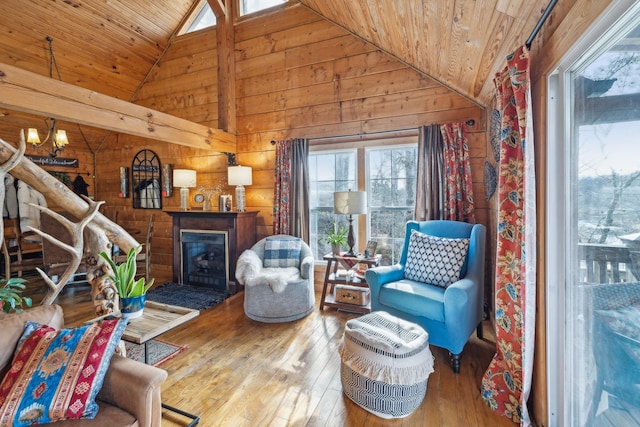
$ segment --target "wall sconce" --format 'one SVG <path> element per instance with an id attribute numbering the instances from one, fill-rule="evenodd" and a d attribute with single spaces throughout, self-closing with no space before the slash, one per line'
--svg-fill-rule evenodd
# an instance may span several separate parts
<path id="1" fill-rule="evenodd" d="M 184 211 L 189 210 L 189 188 L 196 187 L 196 171 L 187 169 L 173 169 L 173 185 L 180 188 L 180 210 Z"/>
<path id="2" fill-rule="evenodd" d="M 350 248 L 344 256 L 358 256 L 353 250 L 353 246 L 355 245 L 355 238 L 352 225 L 352 214 L 363 214 L 367 213 L 366 192 L 356 191 L 348 191 L 346 192 L 334 192 L 334 212 L 338 214 L 344 214 L 348 215 L 349 229 L 347 238 L 347 242 Z"/>
<path id="3" fill-rule="evenodd" d="M 237 186 L 236 187 L 235 193 L 237 209 L 238 212 L 244 212 L 246 208 L 245 195 L 245 190 L 244 185 L 252 185 L 252 167 L 241 166 L 237 165 L 228 167 L 228 184 Z"/>

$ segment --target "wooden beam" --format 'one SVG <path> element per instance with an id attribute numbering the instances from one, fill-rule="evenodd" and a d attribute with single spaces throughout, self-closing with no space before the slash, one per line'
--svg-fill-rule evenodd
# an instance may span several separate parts
<path id="1" fill-rule="evenodd" d="M 230 133 L 208 127 L 138 105 L 17 68 L 0 62 L 0 107 L 47 117 L 52 117 L 71 122 L 191 147 L 222 152 L 236 152 L 236 136 Z"/>
<path id="2" fill-rule="evenodd" d="M 234 48 L 235 50 L 235 35 L 233 22 L 235 14 L 236 1 L 232 0 L 227 0 L 226 5 L 220 0 L 207 0 L 216 16 L 217 45 L 218 63 L 217 71 L 218 75 L 218 123 L 221 129 L 234 134 L 237 132 L 236 109 L 236 93 L 235 80 L 236 72 Z"/>
<path id="3" fill-rule="evenodd" d="M 216 17 L 216 21 L 223 16 L 227 14 L 226 6 L 223 0 L 208 0 L 208 3 L 214 13 Z"/>

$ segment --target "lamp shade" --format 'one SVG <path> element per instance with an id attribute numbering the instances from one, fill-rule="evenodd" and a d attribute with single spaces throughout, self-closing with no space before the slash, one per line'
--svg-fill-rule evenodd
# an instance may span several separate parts
<path id="1" fill-rule="evenodd" d="M 36 128 L 28 128 L 28 131 L 27 142 L 33 144 L 40 144 L 40 139 Z"/>
<path id="2" fill-rule="evenodd" d="M 191 188 L 196 186 L 196 171 L 187 169 L 174 169 L 173 174 L 173 183 L 174 187 L 187 188 Z"/>
<path id="3" fill-rule="evenodd" d="M 252 168 L 244 166 L 229 166 L 228 169 L 228 184 L 237 186 L 240 185 L 252 185 Z"/>
<path id="4" fill-rule="evenodd" d="M 69 144 L 68 138 L 65 130 L 58 129 L 56 132 L 54 142 L 56 148 L 62 148 L 67 145 Z"/>
<path id="5" fill-rule="evenodd" d="M 366 192 L 358 191 L 349 191 L 345 192 L 334 192 L 334 211 L 338 214 L 363 214 L 367 212 L 366 196 Z"/>

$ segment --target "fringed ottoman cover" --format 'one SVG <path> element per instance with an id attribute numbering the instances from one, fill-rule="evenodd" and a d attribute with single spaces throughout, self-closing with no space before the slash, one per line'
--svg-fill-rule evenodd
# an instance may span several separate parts
<path id="1" fill-rule="evenodd" d="M 343 390 L 347 397 L 366 410 L 382 418 L 399 418 L 406 417 L 419 407 L 423 400 L 426 392 L 428 376 L 433 372 L 433 357 L 429 349 L 427 332 L 417 324 L 405 321 L 382 311 L 376 311 L 352 320 L 347 321 L 342 342 L 339 349 L 341 358 L 341 379 Z"/>

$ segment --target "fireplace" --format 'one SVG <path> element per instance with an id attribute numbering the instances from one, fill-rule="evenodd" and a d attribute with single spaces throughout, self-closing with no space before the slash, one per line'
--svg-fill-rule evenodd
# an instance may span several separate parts
<path id="1" fill-rule="evenodd" d="M 225 261 L 227 265 L 225 286 L 228 292 L 233 293 L 243 289 L 240 285 L 236 283 L 235 270 L 238 256 L 245 250 L 251 248 L 256 241 L 256 223 L 257 211 L 235 212 L 220 212 L 191 209 L 186 211 L 165 211 L 172 219 L 173 255 L 173 281 L 180 283 L 189 283 L 189 274 L 196 277 L 201 281 L 197 285 L 202 286 L 223 287 L 215 281 L 208 282 L 202 277 L 207 275 L 192 265 L 191 270 L 182 264 L 182 252 L 184 248 L 182 242 L 182 232 L 195 233 L 206 237 L 205 242 L 195 246 L 201 252 L 188 254 L 197 258 L 200 254 L 209 250 L 202 247 L 219 242 L 224 236 L 226 248 L 226 257 Z M 207 260 L 207 268 L 211 269 L 214 265 Z"/>
<path id="2" fill-rule="evenodd" d="M 182 229 L 180 233 L 181 251 L 180 255 L 181 263 L 181 283 L 198 286 L 210 287 L 227 292 L 229 279 L 228 275 L 229 267 L 228 233 L 220 231 Z"/>

